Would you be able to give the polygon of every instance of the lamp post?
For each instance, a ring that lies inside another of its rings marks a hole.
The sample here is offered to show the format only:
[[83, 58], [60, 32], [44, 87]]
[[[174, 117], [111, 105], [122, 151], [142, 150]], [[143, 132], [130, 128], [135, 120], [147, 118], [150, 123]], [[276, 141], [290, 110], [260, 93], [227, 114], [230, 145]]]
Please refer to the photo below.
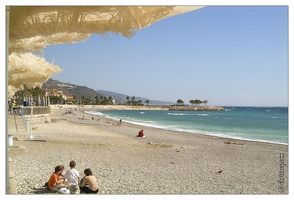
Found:
[[33, 106], [31, 106], [31, 114], [30, 127], [30, 139], [31, 139], [35, 138], [32, 136], [32, 120], [33, 110]]

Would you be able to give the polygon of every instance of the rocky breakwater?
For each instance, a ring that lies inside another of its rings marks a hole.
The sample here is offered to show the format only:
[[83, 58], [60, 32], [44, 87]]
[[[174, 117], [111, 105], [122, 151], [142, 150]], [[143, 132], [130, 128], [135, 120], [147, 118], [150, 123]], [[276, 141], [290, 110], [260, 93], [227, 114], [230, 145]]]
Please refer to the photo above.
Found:
[[224, 111], [226, 110], [222, 107], [216, 106], [172, 106], [168, 108], [170, 109], [168, 110], [172, 110], [189, 111]]

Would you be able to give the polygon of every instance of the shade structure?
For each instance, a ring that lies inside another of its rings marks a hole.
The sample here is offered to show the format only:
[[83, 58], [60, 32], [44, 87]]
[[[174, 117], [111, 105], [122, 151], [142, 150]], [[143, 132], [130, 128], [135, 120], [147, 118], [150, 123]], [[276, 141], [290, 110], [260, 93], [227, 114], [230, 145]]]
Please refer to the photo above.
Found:
[[40, 86], [45, 82], [53, 75], [62, 71], [62, 68], [53, 63], [49, 63], [43, 58], [36, 54], [49, 45], [53, 45], [65, 43], [74, 43], [87, 40], [93, 34], [99, 34], [103, 36], [108, 32], [121, 35], [128, 38], [132, 37], [136, 31], [148, 26], [162, 19], [202, 8], [204, 6], [7, 6], [7, 24], [9, 24], [9, 32], [8, 36], [9, 44], [7, 49], [8, 53], [8, 98], [17, 91], [22, 89], [23, 85], [30, 87]]
[[13, 53], [9, 55], [8, 63], [8, 97], [12, 97], [14, 94], [16, 92], [23, 89], [23, 85], [25, 85], [29, 88], [36, 87], [36, 86], [40, 87], [43, 83], [47, 81], [50, 76], [62, 71], [62, 69], [52, 63], [49, 63], [42, 57], [34, 55], [31, 53]]

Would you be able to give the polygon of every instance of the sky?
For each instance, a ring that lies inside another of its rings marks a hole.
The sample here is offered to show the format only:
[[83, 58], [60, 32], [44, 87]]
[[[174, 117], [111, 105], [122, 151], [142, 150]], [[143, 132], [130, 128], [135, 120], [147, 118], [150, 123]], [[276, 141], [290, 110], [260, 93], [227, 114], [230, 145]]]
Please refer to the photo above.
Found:
[[[105, 40], [99, 35], [94, 35], [84, 42], [69, 44], [50, 46], [44, 49], [44, 56], [50, 63], [54, 58], [54, 63], [58, 64], [64, 71], [50, 78], [60, 81], [85, 86], [96, 90], [102, 89], [134, 96], [140, 96], [155, 100], [174, 101], [181, 99], [186, 103], [192, 99], [209, 100], [209, 105], [256, 106], [287, 106], [291, 97], [290, 82], [291, 73], [289, 51], [289, 26], [288, 13], [290, 18], [290, 7], [276, 6], [209, 6], [198, 10], [162, 20], [137, 32], [132, 38], [128, 39], [118, 35], [107, 34], [111, 39]], [[233, 5], [265, 5], [261, 0], [232, 2], [224, 0], [220, 2], [214, 1], [199, 1], [199, 5]], [[4, 1], [0, 4], [3, 6], [1, 13], [4, 20], [5, 14], [4, 5], [41, 5], [40, 1]], [[1, 38], [2, 47], [5, 47], [5, 23], [2, 23]], [[1, 84], [3, 84], [2, 88], [7, 87], [5, 74], [7, 70], [3, 67], [1, 73], [3, 77]], [[281, 4], [290, 5], [290, 1], [268, 1], [268, 3], [277, 5]], [[183, 1], [174, 5], [189, 5], [189, 2]], [[171, 5], [174, 1], [170, 0], [160, 5]], [[83, 4], [92, 5], [92, 1], [83, 0]], [[6, 108], [2, 106], [2, 114], [8, 114]], [[6, 103], [6, 98], [1, 98], [2, 105]], [[67, 5], [67, 2], [58, 1], [63, 5]], [[289, 109], [289, 121], [291, 118], [291, 109]], [[52, 0], [50, 4], [59, 4]], [[289, 122], [289, 133], [291, 133], [291, 127]], [[132, 197], [127, 195], [128, 199]]]
[[120, 34], [116, 35], [107, 32], [108, 39], [95, 33], [86, 41], [73, 44], [64, 44], [48, 46], [43, 50], [43, 56], [49, 63], [53, 62], [64, 70], [50, 78], [55, 80], [88, 87], [97, 90], [106, 90], [137, 97], [144, 97], [149, 99], [175, 102], [180, 98], [187, 104], [193, 99], [208, 100], [208, 105], [225, 106], [288, 106], [288, 55], [288, 6], [208, 6], [201, 9], [164, 19], [138, 31], [130, 38], [125, 38]]

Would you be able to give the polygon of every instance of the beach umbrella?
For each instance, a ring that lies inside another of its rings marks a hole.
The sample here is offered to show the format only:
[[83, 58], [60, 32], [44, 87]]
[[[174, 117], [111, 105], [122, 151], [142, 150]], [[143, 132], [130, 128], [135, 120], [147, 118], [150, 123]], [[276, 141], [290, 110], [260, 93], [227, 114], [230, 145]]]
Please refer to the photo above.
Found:
[[53, 75], [62, 71], [60, 67], [48, 62], [42, 57], [33, 54], [33, 52], [39, 52], [48, 45], [52, 45], [66, 43], [73, 43], [86, 40], [93, 34], [99, 34], [106, 38], [106, 33], [110, 32], [121, 35], [128, 38], [132, 37], [136, 31], [151, 25], [160, 20], [173, 16], [202, 8], [204, 6], [6, 6], [7, 31], [8, 29], [7, 38], [9, 44], [7, 48], [8, 62], [8, 97], [12, 96], [15, 92], [23, 89], [22, 85], [26, 85], [30, 87], [40, 86], [45, 82]]
[[53, 64], [48, 63], [45, 59], [39, 56], [34, 55], [31, 53], [12, 53], [8, 58], [8, 95], [9, 97], [13, 96], [15, 92], [23, 89], [23, 85], [26, 85], [29, 89], [36, 86], [41, 87], [43, 82], [47, 81], [49, 77], [63, 70], [60, 67]]
[[[13, 96], [15, 92], [22, 90], [24, 85], [30, 88], [36, 86], [41, 87], [42, 83], [47, 81], [51, 76], [62, 71], [61, 68], [53, 63], [49, 63], [42, 57], [35, 54], [40, 52], [45, 46], [66, 43], [73, 43], [86, 40], [93, 34], [99, 34], [107, 38], [106, 32], [111, 32], [117, 34], [119, 33], [125, 37], [129, 38], [133, 36], [136, 30], [139, 30], [165, 18], [202, 8], [204, 6], [6, 6], [6, 41], [8, 45], [6, 45], [6, 55], [8, 56], [6, 64], [8, 79], [7, 92], [8, 98]], [[6, 191], [9, 191], [9, 176], [7, 169], [6, 176]], [[50, 105], [50, 98], [47, 96], [48, 106]], [[6, 168], [8, 169], [8, 159], [6, 159]], [[31, 107], [31, 116], [33, 111], [33, 107]], [[8, 157], [7, 150], [6, 152], [6, 158]], [[32, 132], [30, 138], [33, 139]]]

